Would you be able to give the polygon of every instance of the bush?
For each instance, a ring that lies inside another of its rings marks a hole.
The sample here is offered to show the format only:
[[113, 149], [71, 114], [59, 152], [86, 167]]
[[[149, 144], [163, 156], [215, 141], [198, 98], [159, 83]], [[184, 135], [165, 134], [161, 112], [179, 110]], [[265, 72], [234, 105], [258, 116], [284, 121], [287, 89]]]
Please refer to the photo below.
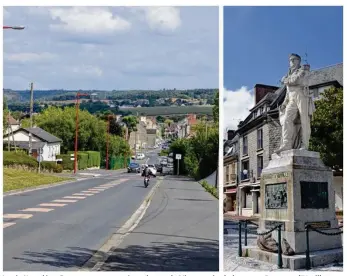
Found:
[[161, 150], [159, 154], [159, 156], [168, 156], [169, 152], [169, 150]]
[[88, 154], [86, 153], [79, 152], [77, 155], [78, 164], [78, 168], [79, 170], [83, 170], [88, 168]]
[[101, 160], [101, 156], [100, 152], [92, 151], [86, 151], [85, 153], [89, 154], [88, 155], [88, 166], [89, 168], [94, 167], [100, 167]]
[[74, 168], [74, 162], [71, 158], [70, 154], [64, 154], [60, 155], [57, 155], [56, 158], [58, 159], [62, 159], [62, 163], [61, 164], [63, 169], [66, 170], [73, 170]]
[[214, 187], [209, 185], [206, 180], [201, 181], [200, 183], [205, 189], [205, 190], [211, 194], [218, 199], [219, 198], [218, 189], [217, 189]]
[[45, 161], [41, 162], [41, 168], [44, 170], [48, 170], [46, 171], [57, 173], [61, 173], [63, 170], [63, 166], [60, 164], [56, 164], [56, 162], [54, 161]]
[[12, 152], [4, 151], [3, 160], [3, 165], [6, 166], [19, 166], [17, 165], [23, 166], [27, 166], [27, 167], [35, 169], [38, 168], [38, 163], [36, 159], [23, 152]]

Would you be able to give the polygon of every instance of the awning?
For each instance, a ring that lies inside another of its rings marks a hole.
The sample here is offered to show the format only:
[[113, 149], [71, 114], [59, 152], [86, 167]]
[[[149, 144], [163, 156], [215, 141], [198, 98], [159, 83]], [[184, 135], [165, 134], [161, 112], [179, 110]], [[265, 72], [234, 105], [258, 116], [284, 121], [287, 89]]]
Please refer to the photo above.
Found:
[[224, 193], [237, 193], [237, 189], [236, 188], [232, 188], [230, 189], [226, 189], [226, 192]]

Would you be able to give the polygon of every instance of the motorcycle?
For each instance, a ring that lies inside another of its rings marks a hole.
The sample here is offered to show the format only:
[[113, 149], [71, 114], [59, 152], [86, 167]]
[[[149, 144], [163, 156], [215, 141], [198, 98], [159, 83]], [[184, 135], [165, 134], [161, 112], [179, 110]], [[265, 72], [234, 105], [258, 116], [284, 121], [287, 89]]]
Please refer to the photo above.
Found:
[[150, 176], [144, 178], [144, 184], [145, 188], [147, 188], [149, 184], [149, 177]]

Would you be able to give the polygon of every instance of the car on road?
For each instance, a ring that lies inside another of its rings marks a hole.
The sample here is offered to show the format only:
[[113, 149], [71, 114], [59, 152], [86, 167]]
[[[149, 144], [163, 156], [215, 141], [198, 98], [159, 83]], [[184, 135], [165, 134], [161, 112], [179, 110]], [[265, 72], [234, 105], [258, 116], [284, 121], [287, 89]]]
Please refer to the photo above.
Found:
[[140, 165], [137, 163], [130, 163], [128, 167], [128, 173], [134, 172], [136, 173], [140, 173], [141, 171]]
[[143, 153], [139, 153], [136, 155], [136, 159], [138, 160], [142, 160], [146, 157], [145, 156]]

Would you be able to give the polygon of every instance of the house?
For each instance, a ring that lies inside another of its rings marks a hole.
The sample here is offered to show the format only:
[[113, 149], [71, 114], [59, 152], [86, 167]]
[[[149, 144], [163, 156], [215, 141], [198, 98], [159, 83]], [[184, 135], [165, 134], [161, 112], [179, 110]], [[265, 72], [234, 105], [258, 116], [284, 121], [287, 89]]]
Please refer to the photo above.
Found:
[[[247, 118], [243, 121], [239, 123], [237, 131], [239, 138], [239, 147], [238, 174], [240, 178], [240, 182], [237, 192], [241, 194], [237, 197], [241, 200], [238, 202], [241, 216], [259, 216], [260, 196], [260, 180], [262, 169], [268, 165], [272, 154], [280, 146], [281, 132], [281, 127], [279, 121], [279, 113], [278, 108], [282, 103], [284, 99], [286, 91], [286, 87], [277, 87], [260, 84], [256, 84], [254, 88], [255, 104]], [[332, 86], [339, 87], [343, 87], [343, 68], [342, 63], [317, 70], [311, 71], [309, 78], [309, 88], [313, 93], [315, 99], [319, 99], [321, 93], [326, 89]], [[342, 180], [341, 182], [341, 189], [336, 187], [337, 183], [334, 183], [335, 191], [338, 191], [337, 195], [342, 196]], [[342, 200], [336, 200], [337, 203], [342, 202]]]
[[4, 134], [7, 134], [15, 131], [20, 128], [20, 122], [15, 119], [9, 114], [8, 113], [7, 120], [8, 128], [6, 129], [4, 129]]
[[157, 133], [157, 129], [151, 129], [147, 128], [147, 147], [154, 147], [156, 144]]
[[229, 140], [225, 141], [224, 146], [224, 159], [223, 163], [224, 169], [224, 203], [225, 201], [224, 211], [228, 212], [232, 215], [238, 215], [239, 213], [237, 202], [240, 201], [236, 198], [239, 193], [237, 193], [238, 181], [239, 180], [238, 175], [238, 167], [239, 147], [238, 145], [239, 137], [236, 131], [228, 131], [233, 135], [229, 135]]
[[32, 156], [36, 158], [39, 154], [40, 150], [43, 157], [43, 161], [56, 161], [56, 156], [60, 154], [60, 149], [62, 140], [60, 138], [56, 137], [42, 129], [38, 127], [31, 128], [20, 128], [15, 131], [11, 134], [4, 135], [3, 140], [6, 144], [10, 138], [10, 143], [12, 143], [14, 137], [15, 146], [25, 150], [29, 150], [29, 132], [32, 136]]

